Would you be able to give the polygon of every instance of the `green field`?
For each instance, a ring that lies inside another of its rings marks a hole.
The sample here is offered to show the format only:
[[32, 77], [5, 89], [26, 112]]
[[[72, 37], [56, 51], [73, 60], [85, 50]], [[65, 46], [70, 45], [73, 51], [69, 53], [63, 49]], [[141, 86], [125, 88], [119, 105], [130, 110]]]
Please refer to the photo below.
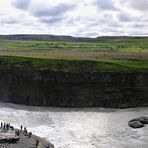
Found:
[[148, 71], [148, 38], [135, 38], [128, 37], [124, 38], [106, 38], [87, 40], [72, 41], [50, 40], [20, 40], [0, 39], [0, 61], [1, 67], [7, 67], [7, 68], [11, 66], [22, 67], [30, 61], [32, 66], [39, 69], [46, 69], [54, 71], [74, 72], [78, 73], [82, 71], [82, 70], [88, 72], [108, 71], [112, 72], [113, 71], [121, 71], [125, 72], [130, 71]]
[[81, 41], [59, 41], [53, 40], [55, 41], [45, 40], [21, 40], [12, 40], [0, 39], [0, 50], [11, 50], [18, 51], [23, 50], [27, 51], [38, 50], [49, 50], [47, 51], [56, 50], [72, 50], [88, 52], [87, 51], [106, 52], [148, 52], [148, 38], [122, 38], [116, 39], [118, 38], [114, 39], [96, 39], [89, 41], [85, 40]]

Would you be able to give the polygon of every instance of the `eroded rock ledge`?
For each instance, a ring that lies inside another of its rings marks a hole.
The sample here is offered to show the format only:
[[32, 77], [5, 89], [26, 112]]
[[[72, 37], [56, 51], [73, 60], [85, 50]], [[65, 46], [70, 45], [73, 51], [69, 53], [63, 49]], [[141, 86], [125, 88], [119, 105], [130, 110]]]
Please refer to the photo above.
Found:
[[37, 136], [33, 135], [30, 137], [26, 135], [23, 134], [23, 130], [22, 132], [21, 130], [19, 136], [14, 133], [18, 130], [17, 129], [13, 130], [9, 129], [10, 130], [1, 130], [0, 128], [0, 147], [13, 148], [25, 148], [36, 147], [36, 140], [38, 140], [39, 141], [38, 146], [38, 148], [47, 148], [48, 145], [50, 145], [50, 148], [54, 148], [54, 145], [50, 143], [44, 139]]

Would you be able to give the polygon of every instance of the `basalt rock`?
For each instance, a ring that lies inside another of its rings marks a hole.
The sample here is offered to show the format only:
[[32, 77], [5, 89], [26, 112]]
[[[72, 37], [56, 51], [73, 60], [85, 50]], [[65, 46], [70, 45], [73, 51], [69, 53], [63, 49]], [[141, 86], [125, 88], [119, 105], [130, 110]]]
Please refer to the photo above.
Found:
[[138, 118], [135, 118], [129, 121], [128, 124], [130, 127], [135, 128], [139, 128], [144, 127], [144, 124], [148, 124], [148, 117], [144, 116], [142, 116]]
[[144, 124], [148, 124], [148, 117], [143, 116], [139, 118], [138, 121]]
[[140, 123], [142, 122], [136, 121], [129, 121], [128, 124], [130, 127], [135, 128], [140, 128], [144, 127], [144, 124]]
[[38, 70], [29, 65], [22, 68], [12, 67], [12, 66], [7, 69], [4, 67], [0, 67], [0, 101], [20, 104], [42, 106], [47, 106], [70, 107], [98, 107], [121, 108], [133, 107], [144, 106], [148, 106], [148, 94], [147, 96], [148, 88], [148, 73], [144, 72], [129, 72], [106, 72], [88, 73], [82, 72], [78, 74], [74, 73], [66, 72], [55, 72], [48, 70]]
[[5, 133], [5, 136], [0, 136], [0, 143], [17, 143], [18, 142], [20, 138], [17, 136], [9, 136], [8, 134], [8, 137]]

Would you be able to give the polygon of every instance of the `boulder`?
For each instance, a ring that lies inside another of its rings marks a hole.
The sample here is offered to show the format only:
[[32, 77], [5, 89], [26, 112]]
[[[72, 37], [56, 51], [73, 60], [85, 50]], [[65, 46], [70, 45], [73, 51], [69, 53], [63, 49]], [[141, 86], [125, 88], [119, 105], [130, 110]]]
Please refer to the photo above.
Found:
[[142, 122], [136, 121], [129, 121], [128, 124], [130, 127], [135, 128], [140, 128], [144, 127], [144, 124], [140, 123]]
[[135, 118], [131, 120], [128, 122], [139, 121], [139, 118]]
[[148, 117], [143, 116], [139, 118], [138, 117], [138, 121], [142, 123], [143, 124], [148, 124]]

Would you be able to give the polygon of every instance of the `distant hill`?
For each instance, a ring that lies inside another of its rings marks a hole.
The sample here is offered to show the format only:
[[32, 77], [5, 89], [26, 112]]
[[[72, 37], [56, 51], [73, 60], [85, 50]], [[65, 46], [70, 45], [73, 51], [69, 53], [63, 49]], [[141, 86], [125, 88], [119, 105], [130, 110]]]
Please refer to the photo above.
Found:
[[22, 34], [18, 35], [0, 35], [0, 39], [16, 40], [57, 40], [61, 41], [59, 40], [64, 41], [76, 41], [83, 40], [81, 41], [86, 40], [84, 41], [88, 40], [92, 40], [92, 38], [91, 38], [75, 37], [63, 35], [39, 35], [27, 34], [29, 35], [25, 34]]
[[138, 37], [134, 36], [136, 37], [128, 36], [102, 36], [94, 38], [84, 37], [76, 37], [65, 35], [43, 35], [27, 34], [19, 34], [14, 35], [0, 35], [0, 39], [16, 40], [44, 40], [59, 41], [91, 41], [106, 40], [106, 39], [109, 40], [114, 39], [112, 40], [117, 39], [122, 39], [137, 38], [148, 38], [148, 37], [140, 37], [136, 36]]
[[129, 38], [141, 39], [148, 38], [148, 36], [99, 36], [101, 37], [97, 37], [96, 39], [100, 40], [104, 40], [107, 39], [109, 40], [114, 39], [112, 40], [118, 39], [122, 39], [120, 40], [125, 39], [131, 39]]

